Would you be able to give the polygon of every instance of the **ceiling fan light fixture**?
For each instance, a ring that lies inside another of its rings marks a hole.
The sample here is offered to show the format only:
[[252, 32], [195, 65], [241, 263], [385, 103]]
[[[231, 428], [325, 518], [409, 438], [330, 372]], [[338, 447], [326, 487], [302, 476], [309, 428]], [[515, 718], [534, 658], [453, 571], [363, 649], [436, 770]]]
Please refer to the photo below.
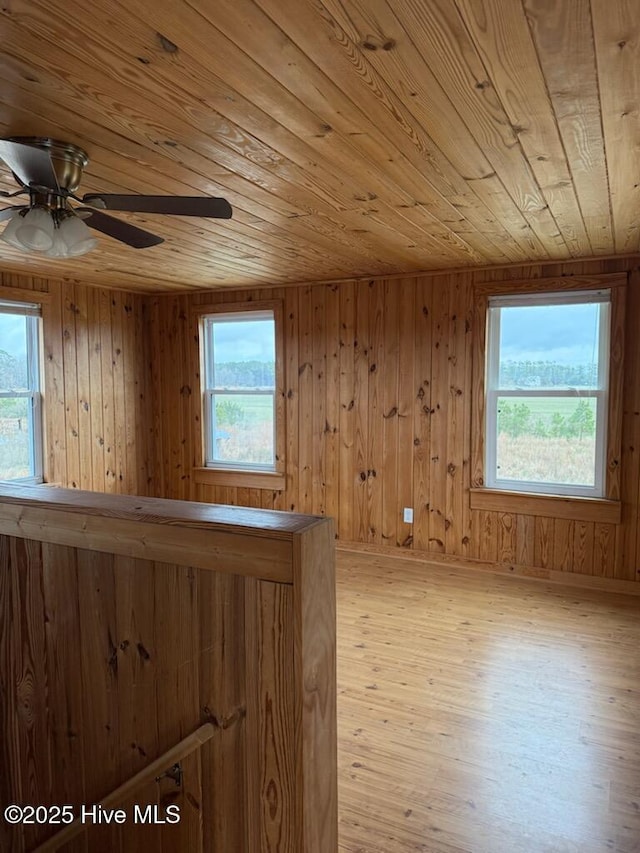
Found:
[[51, 248], [46, 253], [47, 257], [60, 258], [65, 258], [69, 257], [68, 246], [60, 233], [60, 229], [56, 228], [54, 233], [53, 244]]
[[17, 239], [16, 234], [22, 222], [22, 218], [19, 211], [16, 211], [9, 220], [0, 237], [0, 239], [13, 247], [22, 251], [26, 251], [23, 245]]
[[64, 218], [60, 223], [58, 229], [58, 233], [66, 248], [66, 257], [75, 257], [83, 255], [95, 248], [98, 244], [98, 240], [91, 236], [91, 231], [78, 216], [72, 215]]
[[[1, 193], [5, 198], [29, 194], [29, 211], [24, 215], [25, 205], [15, 209], [22, 214], [17, 218], [9, 208], [0, 209], [0, 222], [9, 222], [1, 239], [22, 251], [34, 252], [54, 258], [66, 258], [84, 255], [99, 245], [80, 217], [86, 215], [90, 228], [136, 249], [153, 247], [164, 242], [163, 238], [102, 211], [158, 214], [219, 219], [231, 219], [233, 210], [227, 199], [215, 197], [96, 193], [78, 197], [75, 193], [89, 160], [86, 152], [74, 144], [46, 137], [12, 137], [0, 140], [0, 158], [11, 170], [20, 188], [14, 193]], [[84, 206], [76, 208], [71, 200]]]
[[29, 251], [46, 252], [52, 248], [54, 240], [54, 221], [50, 211], [41, 207], [34, 207], [28, 211], [21, 221], [15, 232], [15, 238], [22, 248]]

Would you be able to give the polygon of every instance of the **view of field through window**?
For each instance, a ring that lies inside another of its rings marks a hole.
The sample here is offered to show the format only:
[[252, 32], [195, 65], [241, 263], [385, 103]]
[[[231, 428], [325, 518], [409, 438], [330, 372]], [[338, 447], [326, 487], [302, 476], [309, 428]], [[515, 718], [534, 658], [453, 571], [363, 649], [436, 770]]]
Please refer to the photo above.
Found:
[[594, 482], [595, 450], [596, 399], [590, 398], [577, 400], [573, 397], [498, 398], [498, 413], [497, 468], [501, 478], [529, 481], [593, 486]]
[[250, 465], [270, 467], [274, 464], [275, 419], [274, 403], [275, 387], [275, 332], [273, 316], [250, 319], [212, 318], [208, 364], [208, 386], [211, 390], [209, 426], [211, 433], [209, 437], [210, 461], [226, 464]]
[[499, 347], [495, 404], [497, 408], [495, 461], [497, 480], [594, 487], [596, 478], [598, 406], [604, 405], [601, 386], [600, 343], [602, 302], [573, 304], [527, 305], [502, 306], [499, 310]]
[[27, 340], [26, 317], [18, 315], [0, 313], [0, 479], [14, 479], [32, 476], [30, 453], [29, 420], [30, 398], [16, 395], [28, 391], [27, 348]]

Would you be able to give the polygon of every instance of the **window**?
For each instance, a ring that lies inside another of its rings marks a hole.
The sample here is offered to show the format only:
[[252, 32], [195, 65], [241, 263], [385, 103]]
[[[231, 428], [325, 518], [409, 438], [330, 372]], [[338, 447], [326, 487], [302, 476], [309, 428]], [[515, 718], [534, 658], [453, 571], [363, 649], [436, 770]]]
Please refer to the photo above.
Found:
[[277, 311], [273, 307], [233, 310], [225, 310], [205, 315], [201, 323], [203, 367], [204, 463], [206, 468], [252, 472], [281, 472], [281, 455], [278, 451], [281, 440], [279, 377], [276, 327]]
[[607, 439], [611, 290], [551, 292], [493, 296], [488, 299], [485, 395], [485, 484], [488, 488], [582, 497], [603, 497], [605, 493], [605, 466]]
[[30, 304], [0, 301], [0, 480], [11, 480], [25, 482], [42, 482], [42, 439], [39, 355], [39, 306]]

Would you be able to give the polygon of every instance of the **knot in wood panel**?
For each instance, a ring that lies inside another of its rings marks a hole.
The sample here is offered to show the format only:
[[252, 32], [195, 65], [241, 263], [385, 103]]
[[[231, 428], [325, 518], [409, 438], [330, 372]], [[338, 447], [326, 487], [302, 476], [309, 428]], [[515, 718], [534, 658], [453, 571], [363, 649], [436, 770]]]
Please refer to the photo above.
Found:
[[158, 32], [156, 35], [161, 46], [164, 51], [171, 54], [177, 53], [179, 49], [176, 44], [162, 34]]

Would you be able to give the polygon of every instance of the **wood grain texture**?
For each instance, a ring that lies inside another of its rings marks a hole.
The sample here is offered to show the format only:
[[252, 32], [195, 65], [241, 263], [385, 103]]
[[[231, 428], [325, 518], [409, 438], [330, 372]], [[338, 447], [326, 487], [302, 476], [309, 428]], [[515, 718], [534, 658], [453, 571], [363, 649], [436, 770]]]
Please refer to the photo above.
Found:
[[[86, 281], [142, 292], [269, 286], [555, 260], [638, 252], [640, 232], [635, 216], [638, 183], [636, 101], [637, 23], [632, 0], [580, 0], [551, 7], [547, 0], [433, 0], [301, 0], [221, 0], [214, 11], [204, 0], [140, 0], [135, 6], [120, 0], [79, 0], [73, 21], [62, 2], [16, 0], [1, 15], [3, 43], [0, 135], [50, 136], [82, 145], [91, 157], [79, 191], [224, 196], [233, 204], [232, 220], [114, 214], [164, 237], [164, 244], [139, 252], [101, 234], [98, 249], [80, 259], [52, 259], [3, 247], [2, 269], [43, 276]], [[0, 166], [0, 186], [9, 193], [16, 185], [5, 165]], [[115, 317], [125, 304], [120, 297], [112, 308]], [[122, 400], [133, 402], [129, 385]]]
[[[119, 807], [131, 797], [135, 801], [136, 794], [149, 783], [157, 780], [158, 776], [164, 775], [166, 768], [185, 761], [213, 737], [215, 730], [209, 722], [205, 724], [157, 757], [153, 762], [100, 800], [99, 805], [105, 810]], [[75, 821], [37, 847], [34, 853], [53, 853], [68, 844], [70, 840], [84, 831], [84, 821], [78, 817]], [[195, 850], [195, 845], [190, 848]], [[169, 851], [170, 846], [166, 845]]]
[[[146, 380], [147, 364], [135, 348], [132, 330], [123, 331], [143, 309], [140, 298], [132, 294], [126, 297], [126, 311], [114, 291], [106, 291], [80, 284], [65, 284], [56, 280], [0, 274], [0, 298], [42, 301], [43, 326], [44, 454], [46, 480], [58, 485], [112, 492], [146, 494], [151, 490], [150, 473], [146, 464], [148, 441], [135, 441], [137, 424], [148, 423], [151, 403], [149, 384]], [[125, 380], [130, 387], [128, 406], [124, 406]], [[110, 309], [115, 299], [120, 308], [112, 313]]]
[[500, 850], [530, 853], [576, 851], [628, 853], [638, 846], [640, 831], [638, 807], [640, 697], [637, 687], [640, 598], [470, 571], [379, 548], [376, 555], [337, 552], [339, 780], [340, 802], [339, 853], [382, 853], [423, 850], [433, 853], [493, 853]]
[[91, 547], [95, 550], [148, 560], [185, 559], [189, 565], [283, 582], [292, 582], [290, 534], [309, 528], [309, 518], [304, 516], [228, 507], [209, 507], [184, 501], [167, 501], [121, 496], [113, 497], [83, 491], [0, 485], [0, 532], [10, 535], [20, 535], [55, 544], [79, 547]]
[[540, 495], [532, 496], [519, 492], [474, 488], [470, 488], [470, 504], [472, 511], [481, 509], [499, 512], [512, 511], [524, 516], [539, 516], [578, 520], [587, 522], [606, 521], [616, 524], [620, 522], [622, 509], [620, 502], [611, 500], [588, 498], [577, 500], [560, 496], [549, 495], [545, 496]]
[[[295, 849], [303, 851], [320, 850], [330, 852], [337, 848], [338, 791], [335, 772], [337, 741], [336, 698], [336, 615], [334, 603], [335, 571], [333, 547], [333, 525], [318, 525], [305, 536], [297, 536], [294, 545], [293, 632], [295, 681], [304, 687], [296, 696], [295, 711], [296, 775], [295, 780], [296, 806], [303, 819], [296, 825]], [[325, 606], [318, 608], [316, 601], [325, 601]]]
[[[49, 512], [40, 533], [19, 527], [16, 537], [0, 531], [0, 753], [4, 770], [0, 788], [0, 809], [9, 804], [72, 804], [78, 817], [80, 805], [104, 801], [105, 807], [123, 807], [130, 817], [125, 826], [86, 826], [62, 836], [65, 850], [127, 853], [142, 849], [211, 853], [220, 849], [278, 853], [334, 853], [336, 845], [335, 658], [335, 585], [332, 524], [327, 519], [228, 507], [223, 512], [245, 520], [233, 529], [212, 519], [222, 508], [43, 487], [7, 487], [0, 498], [0, 514], [5, 519], [16, 506], [27, 515], [29, 501]], [[102, 518], [117, 544], [117, 521], [136, 511], [154, 520], [143, 537], [152, 542], [163, 526], [174, 529], [183, 539], [180, 556], [170, 563], [168, 556], [122, 554], [94, 536], [95, 522]], [[280, 548], [287, 546], [287, 583], [252, 576], [250, 516], [281, 523], [253, 538], [268, 557], [268, 534]], [[44, 843], [47, 850], [59, 849], [54, 826], [9, 827], [3, 823], [0, 832], [3, 849], [23, 853]], [[181, 755], [171, 750], [204, 726], [208, 739], [200, 754], [182, 762], [183, 777], [179, 785], [162, 776]], [[134, 805], [164, 808], [177, 804], [182, 818], [177, 825], [135, 823]], [[194, 566], [189, 546], [198, 532], [208, 537], [208, 552], [217, 554], [216, 565], [206, 570]], [[244, 552], [244, 572], [227, 572], [229, 562], [216, 542], [217, 532], [235, 539], [238, 553]], [[72, 545], [49, 540], [48, 523], [62, 531], [66, 521], [76, 532]], [[186, 526], [170, 514], [177, 509], [192, 517]]]
[[[257, 754], [258, 742], [251, 740], [251, 733], [259, 724], [248, 689], [259, 668], [254, 647], [247, 642], [248, 633], [255, 630], [255, 625], [246, 619], [247, 602], [257, 582], [217, 573], [208, 573], [198, 579], [200, 649], [198, 677], [201, 715], [216, 726], [217, 734], [203, 754], [202, 775], [204, 789], [218, 791], [218, 795], [202, 800], [204, 847], [206, 851], [215, 850], [215, 844], [223, 848], [251, 849], [249, 842], [259, 831], [259, 822], [252, 823], [254, 801], [251, 796], [251, 785], [255, 783], [258, 774], [249, 773], [248, 756]], [[220, 778], [226, 780], [225, 785], [219, 786]], [[244, 680], [237, 676], [246, 672]]]
[[[284, 290], [285, 416], [287, 434], [286, 487], [281, 493], [262, 489], [260, 506], [282, 506], [289, 510], [335, 512], [337, 533], [342, 541], [366, 543], [524, 565], [532, 568], [630, 580], [638, 578], [638, 417], [639, 381], [634, 325], [638, 300], [637, 267], [621, 260], [585, 263], [537, 265], [515, 269], [309, 286]], [[612, 498], [620, 490], [622, 501], [583, 501], [577, 510], [562, 499], [535, 500], [526, 496], [499, 496], [470, 492], [482, 480], [482, 358], [484, 319], [476, 296], [493, 292], [527, 292], [543, 287], [583, 289], [607, 283], [618, 293], [626, 286], [630, 307], [615, 302], [613, 364], [620, 369], [611, 396], [611, 436], [618, 432], [623, 447], [611, 441], [608, 484]], [[164, 443], [179, 449], [187, 438], [180, 433], [178, 407], [186, 402], [161, 384], [155, 397]], [[221, 495], [216, 488], [201, 483], [188, 497], [211, 501], [252, 502], [248, 491], [230, 490]], [[177, 297], [160, 297], [153, 346], [159, 349]], [[185, 497], [181, 475], [167, 465], [162, 481], [165, 497]], [[555, 518], [585, 522], [570, 533], [559, 524], [562, 543], [574, 542], [573, 548], [553, 542]], [[187, 302], [194, 311], [200, 301], [229, 301], [227, 292], [190, 297]], [[195, 358], [191, 352], [172, 387], [182, 387], [192, 381], [186, 365]], [[264, 299], [264, 291], [236, 291], [239, 304]], [[156, 370], [159, 378], [175, 368], [166, 349]], [[197, 328], [182, 331], [197, 356]], [[403, 524], [403, 507], [414, 508], [414, 525]], [[621, 365], [623, 331], [631, 349]], [[335, 352], [339, 353], [339, 375], [335, 370]], [[334, 378], [328, 383], [324, 371]]]

